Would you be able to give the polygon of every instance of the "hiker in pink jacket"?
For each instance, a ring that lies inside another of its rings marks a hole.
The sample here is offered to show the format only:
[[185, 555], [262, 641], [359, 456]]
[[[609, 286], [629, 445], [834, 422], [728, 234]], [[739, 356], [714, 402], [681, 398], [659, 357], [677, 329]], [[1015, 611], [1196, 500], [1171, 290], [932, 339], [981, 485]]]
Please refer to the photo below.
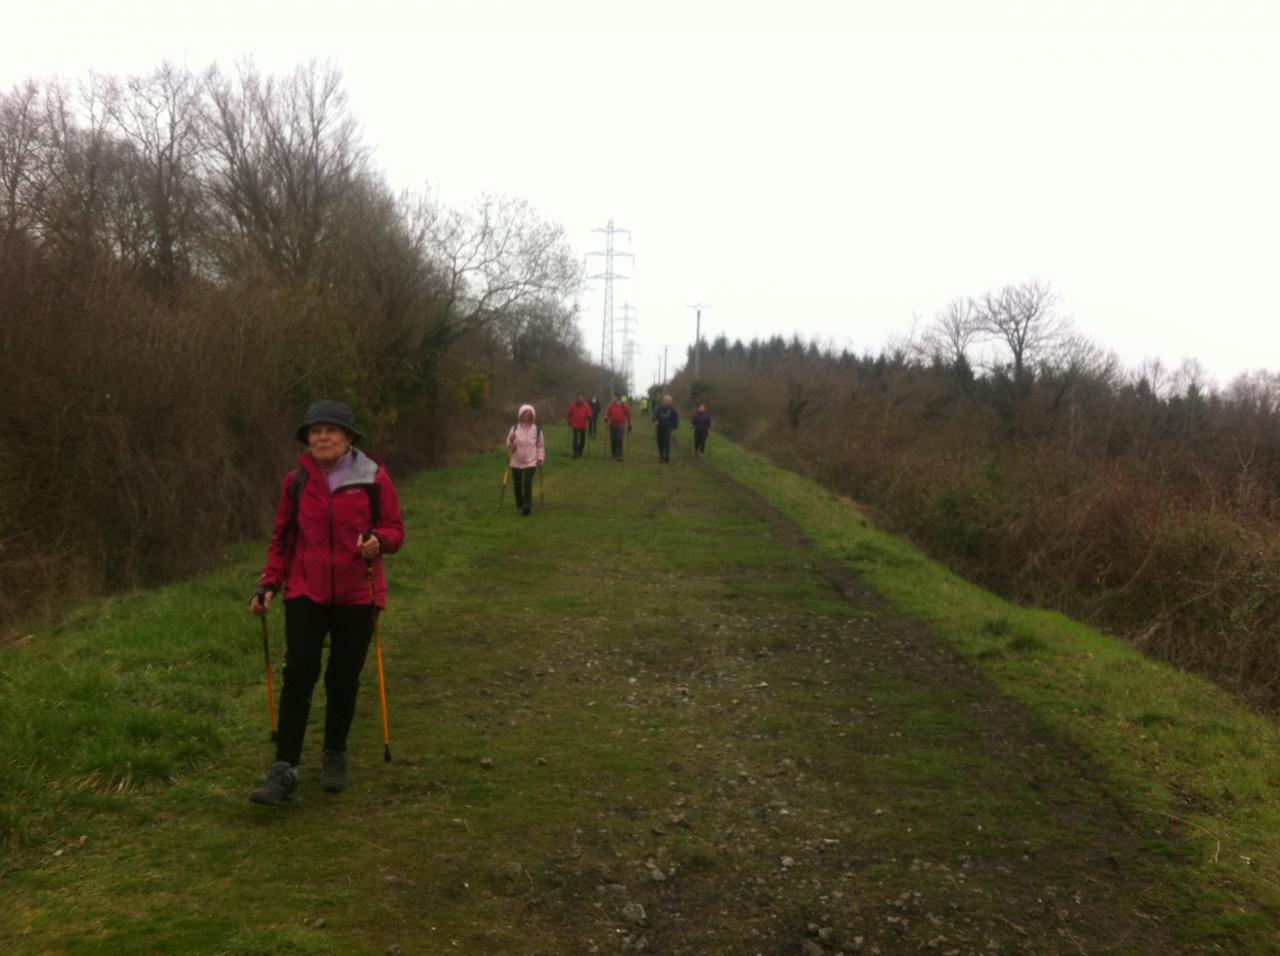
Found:
[[545, 449], [541, 427], [536, 424], [536, 414], [533, 405], [524, 404], [519, 409], [518, 423], [511, 428], [507, 437], [507, 447], [517, 510], [525, 517], [530, 514], [533, 497], [533, 481], [536, 470], [543, 465], [545, 458]]

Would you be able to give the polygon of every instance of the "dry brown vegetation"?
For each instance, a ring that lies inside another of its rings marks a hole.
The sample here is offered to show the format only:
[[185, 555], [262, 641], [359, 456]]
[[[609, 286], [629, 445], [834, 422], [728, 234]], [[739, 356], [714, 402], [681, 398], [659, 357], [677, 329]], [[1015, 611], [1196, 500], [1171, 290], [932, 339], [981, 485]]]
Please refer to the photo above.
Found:
[[198, 74], [166, 65], [143, 77], [98, 77], [78, 87], [29, 81], [0, 97], [0, 626], [48, 610], [66, 596], [172, 578], [219, 559], [227, 542], [262, 532], [275, 486], [295, 451], [289, 434], [302, 408], [317, 397], [340, 397], [354, 405], [371, 447], [398, 473], [435, 463], [505, 415], [507, 401], [586, 378], [572, 309], [582, 276], [560, 230], [518, 200], [482, 199], [471, 209], [454, 211], [427, 197], [396, 195], [374, 166], [334, 70], [313, 64], [277, 78], [250, 67]]
[[[833, 352], [798, 340], [742, 343], [719, 339], [703, 352], [701, 381], [678, 381], [682, 393], [706, 398], [720, 426], [758, 450], [873, 508], [880, 521], [914, 540], [964, 575], [1019, 601], [1056, 608], [1126, 636], [1148, 653], [1216, 679], [1269, 710], [1280, 704], [1280, 374], [1244, 375], [1224, 389], [1210, 388], [1193, 362], [1170, 374], [1154, 363], [1130, 372], [1056, 316], [1047, 286], [1029, 283], [972, 300], [957, 301], [941, 311], [922, 340], [876, 356]], [[970, 364], [985, 342], [989, 350], [979, 370]]]

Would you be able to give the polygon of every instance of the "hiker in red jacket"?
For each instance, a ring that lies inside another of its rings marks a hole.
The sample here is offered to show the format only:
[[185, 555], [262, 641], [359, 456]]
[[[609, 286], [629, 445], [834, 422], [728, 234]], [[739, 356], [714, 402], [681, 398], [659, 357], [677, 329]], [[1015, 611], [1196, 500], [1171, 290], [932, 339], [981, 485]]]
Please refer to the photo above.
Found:
[[[346, 787], [346, 741], [355, 711], [359, 680], [374, 631], [375, 616], [386, 603], [386, 584], [381, 557], [399, 550], [405, 537], [398, 496], [383, 464], [353, 446], [361, 438], [349, 405], [327, 400], [312, 404], [295, 435], [308, 449], [284, 480], [267, 557], [251, 607], [253, 614], [266, 615], [275, 596], [283, 590], [285, 606], [286, 651], [278, 724], [276, 760], [263, 784], [250, 793], [252, 802], [271, 805], [293, 798], [299, 784], [297, 774], [314, 686], [318, 680], [326, 634], [331, 640], [325, 676], [326, 710], [320, 785], [326, 792], [339, 792]], [[373, 568], [374, 603], [370, 603], [367, 563]]]
[[594, 413], [590, 405], [585, 400], [583, 393], [578, 393], [574, 401], [570, 406], [565, 416], [573, 432], [573, 458], [581, 457], [584, 451], [587, 440], [587, 430]]
[[629, 409], [621, 400], [620, 394], [615, 392], [612, 401], [603, 414], [609, 426], [612, 457], [618, 461], [623, 461], [624, 427], [626, 432], [631, 432], [631, 417]]

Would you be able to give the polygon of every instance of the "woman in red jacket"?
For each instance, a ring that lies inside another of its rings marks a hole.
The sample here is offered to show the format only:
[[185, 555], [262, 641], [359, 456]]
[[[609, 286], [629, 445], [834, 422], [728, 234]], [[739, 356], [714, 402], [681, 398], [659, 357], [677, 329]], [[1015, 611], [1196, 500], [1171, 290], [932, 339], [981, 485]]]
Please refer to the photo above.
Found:
[[565, 417], [572, 429], [572, 457], [577, 458], [582, 456], [587, 442], [587, 430], [590, 425], [594, 414], [591, 407], [586, 401], [583, 393], [578, 393], [574, 401], [569, 407]]
[[[252, 802], [273, 805], [293, 797], [298, 785], [297, 771], [314, 687], [319, 678], [325, 636], [330, 635], [330, 651], [325, 673], [326, 707], [321, 786], [327, 792], [339, 792], [346, 787], [346, 741], [355, 711], [359, 680], [373, 634], [376, 614], [385, 606], [386, 584], [380, 556], [396, 552], [403, 543], [404, 529], [397, 495], [384, 466], [353, 446], [360, 437], [351, 408], [344, 403], [326, 400], [313, 403], [295, 434], [308, 448], [284, 480], [267, 558], [251, 607], [256, 615], [266, 615], [275, 595], [284, 590], [286, 650], [278, 725], [276, 760], [263, 784], [250, 793]], [[375, 600], [371, 605], [367, 569], [372, 567]]]
[[624, 439], [624, 427], [628, 433], [631, 429], [631, 417], [628, 406], [622, 401], [619, 393], [614, 392], [613, 400], [604, 412], [605, 419], [609, 425], [612, 457], [619, 462], [623, 461]]

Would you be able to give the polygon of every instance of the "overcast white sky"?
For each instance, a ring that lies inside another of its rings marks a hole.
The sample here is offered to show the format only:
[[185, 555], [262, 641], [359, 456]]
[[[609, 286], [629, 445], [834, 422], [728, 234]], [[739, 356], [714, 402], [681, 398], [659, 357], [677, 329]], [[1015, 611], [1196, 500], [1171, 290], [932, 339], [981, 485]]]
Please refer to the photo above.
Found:
[[[774, 2], [386, 2], [224, 0], [217, 3], [48, 1], [9, 6], [0, 20], [0, 87], [34, 76], [143, 72], [167, 59], [197, 68], [250, 55], [268, 71], [318, 57], [338, 64], [377, 161], [394, 185], [430, 189], [460, 205], [483, 191], [524, 197], [565, 228], [581, 253], [603, 247], [591, 230], [611, 219], [632, 231], [630, 280], [616, 285], [616, 301], [637, 307], [638, 384], [653, 382], [663, 343], [672, 345], [672, 370], [694, 333], [689, 303], [705, 301], [704, 335], [820, 337], [837, 346], [876, 350], [952, 299], [1034, 277], [1050, 281], [1079, 328], [1135, 365], [1146, 356], [1199, 359], [1221, 384], [1246, 368], [1280, 368], [1280, 54], [1280, 4], [1266, 0], [919, 0], [866, 3]], [[594, 286], [583, 301], [586, 344], [599, 357], [602, 293]]]

